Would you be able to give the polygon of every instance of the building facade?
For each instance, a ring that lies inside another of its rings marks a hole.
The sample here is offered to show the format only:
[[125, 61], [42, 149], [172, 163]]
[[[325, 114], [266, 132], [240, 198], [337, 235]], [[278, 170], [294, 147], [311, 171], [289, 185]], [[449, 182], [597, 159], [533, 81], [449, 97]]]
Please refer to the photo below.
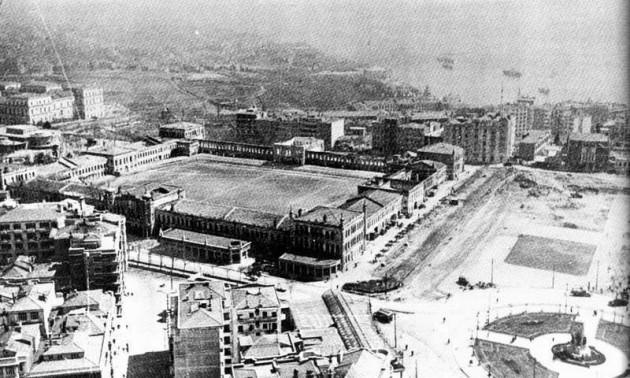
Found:
[[159, 136], [165, 138], [192, 139], [205, 139], [205, 130], [203, 125], [195, 123], [185, 122], [177, 122], [160, 126], [159, 131]]
[[169, 250], [177, 253], [178, 257], [183, 259], [207, 263], [222, 264], [241, 264], [247, 257], [252, 244], [246, 241], [228, 238], [179, 229], [174, 228], [162, 231], [159, 236], [160, 244]]
[[576, 171], [584, 171], [589, 172], [600, 171], [604, 171], [608, 169], [609, 157], [610, 150], [608, 142], [608, 138], [604, 135], [598, 134], [583, 134], [573, 133], [569, 135], [565, 148], [566, 150], [566, 165], [569, 170]]
[[445, 124], [443, 135], [444, 142], [461, 147], [465, 150], [465, 162], [476, 164], [494, 164], [506, 162], [512, 156], [514, 145], [514, 123], [511, 119], [500, 116], [495, 116], [487, 115], [480, 118], [454, 120]]
[[448, 180], [456, 180], [463, 171], [464, 169], [464, 149], [460, 147], [445, 143], [438, 143], [429, 145], [417, 150], [418, 158], [424, 160], [430, 160], [439, 162], [446, 165], [447, 173]]
[[92, 87], [79, 87], [73, 86], [69, 88], [74, 98], [78, 118], [88, 120], [103, 117], [104, 113], [104, 97], [102, 88]]

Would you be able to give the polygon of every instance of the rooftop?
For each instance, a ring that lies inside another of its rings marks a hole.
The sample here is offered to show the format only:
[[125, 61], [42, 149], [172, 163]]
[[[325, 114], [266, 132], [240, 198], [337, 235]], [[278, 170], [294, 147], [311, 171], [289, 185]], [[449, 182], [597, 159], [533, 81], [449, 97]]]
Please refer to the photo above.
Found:
[[0, 209], [0, 213], [5, 210], [5, 214], [0, 215], [0, 223], [30, 222], [45, 221], [53, 221], [65, 215], [65, 213], [57, 209], [57, 203], [35, 203], [31, 204], [20, 204], [16, 208], [8, 210], [4, 209]]
[[232, 247], [242, 247], [251, 243], [249, 242], [241, 240], [222, 237], [174, 228], [163, 231], [160, 237], [163, 239], [178, 241], [183, 241], [200, 245], [204, 245], [212, 247], [226, 249]]
[[249, 309], [261, 307], [269, 308], [270, 307], [280, 307], [280, 302], [277, 296], [276, 290], [273, 286], [251, 285], [232, 289], [232, 305], [236, 310]]
[[[292, 354], [296, 352], [294, 344], [294, 337], [291, 333], [285, 332], [286, 333], [274, 334], [264, 334], [256, 338], [246, 350], [242, 354], [244, 359], [267, 359], [276, 357], [280, 357]], [[239, 345], [241, 341], [239, 337]]]
[[195, 130], [204, 127], [200, 124], [187, 122], [177, 122], [173, 123], [167, 124], [160, 126], [160, 129], [169, 129], [188, 130]]
[[550, 131], [546, 130], [530, 130], [524, 136], [521, 142], [526, 144], [531, 143], [535, 143], [537, 142], [541, 139], [550, 136]]
[[323, 206], [317, 206], [296, 219], [298, 221], [322, 224], [330, 226], [339, 226], [344, 224], [349, 224], [357, 218], [361, 217], [361, 213], [359, 212], [352, 211], [339, 208], [334, 208]]
[[115, 299], [111, 294], [105, 293], [100, 288], [95, 290], [85, 291], [75, 291], [68, 294], [65, 298], [63, 303], [57, 307], [63, 311], [64, 313], [69, 311], [87, 307], [89, 302], [90, 311], [98, 315], [104, 315], [112, 311], [115, 305]]
[[178, 300], [177, 329], [196, 328], [206, 328], [223, 327], [224, 323], [223, 306], [223, 302], [226, 298], [227, 294], [224, 283], [219, 281], [206, 281], [202, 282], [189, 282], [181, 283], [178, 288], [179, 295]]
[[340, 260], [336, 259], [319, 259], [314, 257], [298, 255], [293, 254], [289, 253], [283, 253], [279, 258], [279, 260], [283, 261], [300, 263], [302, 264], [320, 267], [331, 267], [336, 266], [340, 264]]
[[608, 143], [608, 136], [601, 134], [579, 133], [571, 133], [569, 137], [569, 140], [574, 141], [591, 142]]
[[462, 147], [457, 146], [446, 143], [437, 143], [435, 144], [428, 145], [418, 149], [418, 152], [438, 153], [445, 154], [459, 154], [459, 155], [463, 154], [464, 150]]

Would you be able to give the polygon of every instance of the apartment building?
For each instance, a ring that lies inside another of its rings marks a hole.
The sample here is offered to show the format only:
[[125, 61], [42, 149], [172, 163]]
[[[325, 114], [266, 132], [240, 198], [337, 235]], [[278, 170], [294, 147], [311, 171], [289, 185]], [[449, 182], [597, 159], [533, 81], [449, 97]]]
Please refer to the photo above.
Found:
[[513, 120], [499, 115], [489, 114], [479, 118], [458, 118], [445, 124], [443, 135], [444, 142], [450, 144], [458, 146], [464, 149], [465, 153], [465, 162], [475, 164], [494, 164], [506, 162], [513, 154], [515, 137]]

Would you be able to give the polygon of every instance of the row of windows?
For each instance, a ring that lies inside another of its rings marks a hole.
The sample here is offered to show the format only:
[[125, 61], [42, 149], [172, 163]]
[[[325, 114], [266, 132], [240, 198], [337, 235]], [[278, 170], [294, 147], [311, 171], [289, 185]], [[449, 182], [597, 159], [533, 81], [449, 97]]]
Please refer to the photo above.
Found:
[[56, 220], [55, 222], [37, 222], [21, 223], [17, 223], [7, 224], [9, 223], [0, 224], [0, 231], [6, 231], [11, 229], [14, 230], [20, 230], [24, 229], [28, 230], [35, 229], [45, 229], [54, 228], [58, 227]]

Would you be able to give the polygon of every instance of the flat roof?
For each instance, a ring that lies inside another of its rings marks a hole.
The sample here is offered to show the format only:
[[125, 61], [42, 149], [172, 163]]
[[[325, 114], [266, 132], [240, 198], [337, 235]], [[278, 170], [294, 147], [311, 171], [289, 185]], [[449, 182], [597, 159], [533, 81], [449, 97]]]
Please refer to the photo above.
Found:
[[603, 134], [583, 133], [571, 133], [569, 137], [569, 140], [577, 141], [590, 142], [595, 142], [608, 143], [608, 136], [607, 136]]
[[0, 216], [0, 223], [21, 222], [34, 222], [44, 220], [55, 220], [64, 215], [64, 213], [57, 212], [57, 203], [35, 203], [31, 204], [21, 204], [14, 209], [10, 209]]
[[169, 129], [188, 130], [192, 130], [197, 129], [203, 127], [201, 124], [188, 122], [177, 122], [173, 123], [167, 124], [160, 126], [160, 129]]
[[182, 241], [201, 245], [205, 245], [218, 248], [227, 249], [231, 247], [239, 247], [241, 248], [252, 243], [242, 240], [229, 238], [213, 235], [184, 230], [176, 228], [172, 228], [162, 232], [161, 238], [177, 241]]
[[340, 259], [320, 259], [313, 257], [292, 254], [290, 253], [285, 253], [278, 258], [282, 261], [294, 262], [302, 264], [323, 267], [329, 267], [336, 266], [340, 264]]

